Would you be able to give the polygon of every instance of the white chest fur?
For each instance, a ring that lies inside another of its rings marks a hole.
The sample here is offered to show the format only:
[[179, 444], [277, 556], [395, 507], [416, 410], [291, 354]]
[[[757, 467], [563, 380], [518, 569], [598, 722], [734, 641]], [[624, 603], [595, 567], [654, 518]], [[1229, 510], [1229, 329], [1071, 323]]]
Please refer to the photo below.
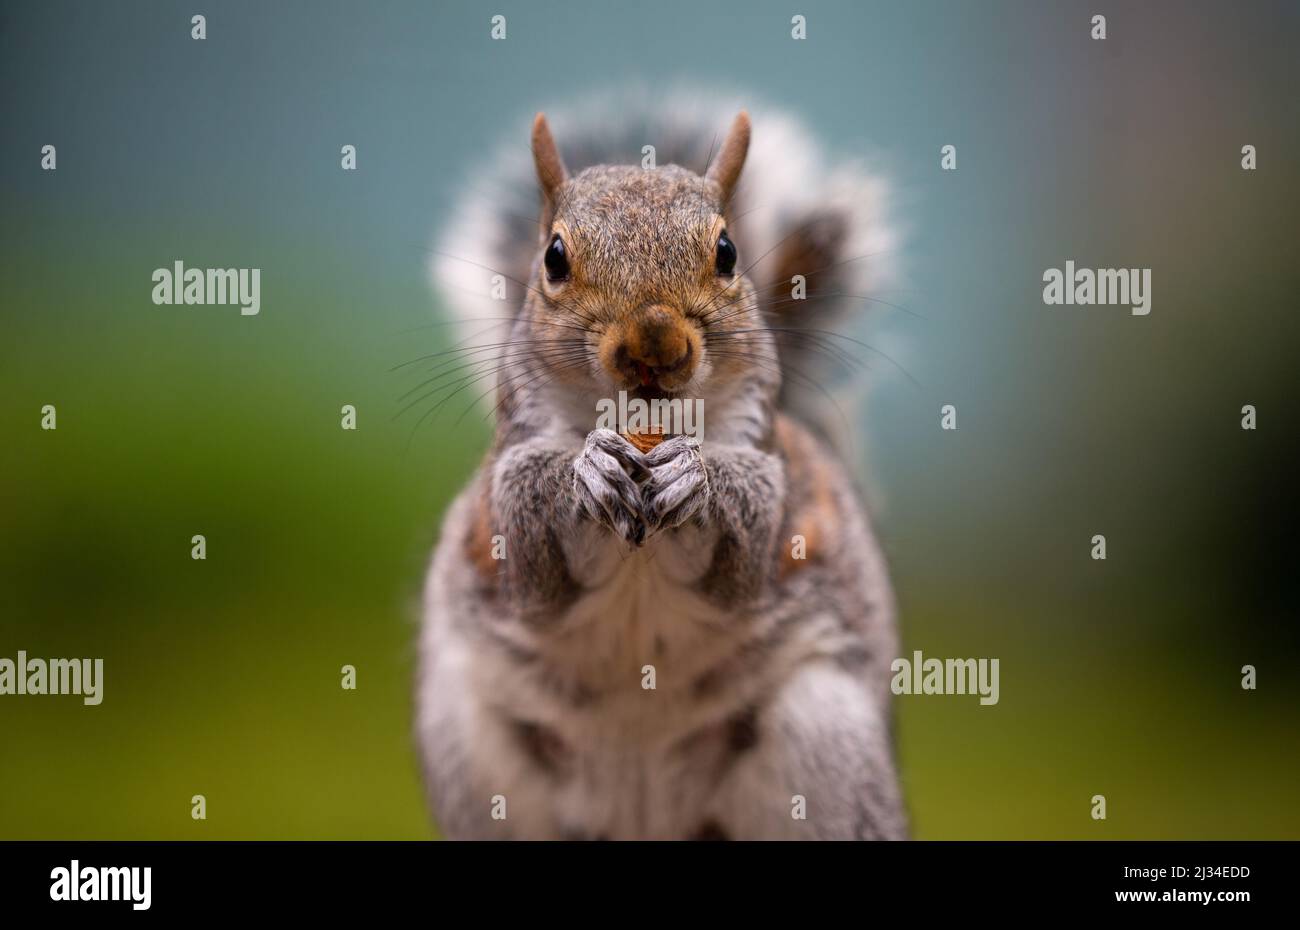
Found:
[[620, 545], [595, 527], [576, 538], [566, 550], [571, 574], [582, 591], [547, 638], [545, 650], [553, 663], [600, 692], [677, 691], [734, 646], [727, 612], [698, 594], [695, 586], [709, 568], [717, 534], [691, 527], [660, 532], [636, 550]]

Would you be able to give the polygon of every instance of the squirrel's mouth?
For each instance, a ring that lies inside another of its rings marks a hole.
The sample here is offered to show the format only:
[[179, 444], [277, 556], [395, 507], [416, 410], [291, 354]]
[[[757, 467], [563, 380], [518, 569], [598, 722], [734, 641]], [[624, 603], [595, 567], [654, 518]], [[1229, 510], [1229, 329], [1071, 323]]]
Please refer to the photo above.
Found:
[[649, 401], [668, 399], [676, 396], [677, 392], [673, 390], [667, 390], [659, 386], [657, 382], [638, 386], [628, 392], [628, 397]]

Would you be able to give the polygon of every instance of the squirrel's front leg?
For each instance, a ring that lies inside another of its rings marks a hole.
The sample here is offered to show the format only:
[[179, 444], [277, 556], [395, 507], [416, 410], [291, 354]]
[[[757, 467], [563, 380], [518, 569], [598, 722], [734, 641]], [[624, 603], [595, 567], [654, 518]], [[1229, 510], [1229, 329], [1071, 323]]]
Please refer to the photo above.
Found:
[[687, 436], [677, 436], [663, 441], [645, 456], [648, 474], [642, 487], [642, 507], [648, 534], [664, 529], [675, 528], [695, 516], [707, 505], [709, 498], [709, 482], [698, 439]]
[[508, 447], [498, 455], [491, 474], [489, 525], [507, 541], [509, 555], [504, 564], [505, 583], [525, 601], [540, 606], [563, 599], [570, 574], [565, 555], [571, 542], [582, 536], [584, 526], [594, 522], [632, 545], [640, 545], [646, 534], [639, 482], [649, 475], [643, 455], [624, 438], [609, 430], [592, 431], [576, 454], [572, 443], [554, 438], [541, 438]]
[[609, 529], [626, 542], [639, 547], [647, 533], [647, 522], [643, 513], [642, 496], [638, 484], [649, 476], [646, 458], [640, 451], [618, 433], [608, 429], [597, 429], [588, 434], [582, 451], [573, 461], [573, 493], [579, 507], [587, 517]]
[[666, 440], [644, 457], [649, 474], [642, 484], [642, 508], [649, 533], [673, 529], [693, 520], [718, 534], [709, 582], [716, 592], [729, 597], [757, 593], [771, 568], [776, 537], [784, 510], [784, 471], [778, 457], [749, 447], [712, 445], [706, 456], [696, 438], [681, 436]]

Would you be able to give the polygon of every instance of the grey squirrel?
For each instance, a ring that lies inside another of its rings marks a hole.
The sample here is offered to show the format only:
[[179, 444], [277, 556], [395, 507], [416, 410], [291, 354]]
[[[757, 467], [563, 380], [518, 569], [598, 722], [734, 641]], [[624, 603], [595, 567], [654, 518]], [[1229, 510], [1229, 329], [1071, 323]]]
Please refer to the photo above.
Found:
[[[416, 735], [434, 821], [449, 838], [664, 839], [905, 838], [907, 823], [892, 750], [889, 666], [897, 651], [894, 603], [886, 566], [857, 493], [816, 410], [823, 327], [880, 285], [891, 240], [881, 215], [881, 183], [854, 165], [827, 166], [806, 134], [787, 116], [727, 112], [697, 99], [582, 109], [574, 120], [534, 119], [528, 182], [541, 192], [540, 218], [522, 217], [503, 206], [522, 181], [519, 160], [505, 156], [466, 197], [435, 271], [465, 320], [501, 321], [505, 338], [486, 347], [496, 379], [495, 437], [483, 464], [447, 512], [426, 583], [416, 691]], [[597, 402], [622, 392], [646, 399], [701, 400], [709, 426], [703, 436], [674, 435], [645, 450], [617, 430], [596, 428]], [[485, 298], [492, 274], [508, 284], [505, 302]], [[646, 145], [653, 145], [658, 166], [636, 164]]]

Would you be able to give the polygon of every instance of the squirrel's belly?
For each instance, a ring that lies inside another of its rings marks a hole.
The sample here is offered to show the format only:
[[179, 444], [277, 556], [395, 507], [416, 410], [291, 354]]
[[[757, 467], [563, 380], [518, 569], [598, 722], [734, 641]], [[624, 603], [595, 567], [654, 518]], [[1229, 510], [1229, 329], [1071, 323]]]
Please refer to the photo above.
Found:
[[717, 732], [716, 709], [695, 697], [694, 683], [738, 649], [737, 623], [723, 610], [701, 598], [693, 584], [672, 570], [673, 553], [640, 550], [625, 557], [618, 570], [599, 588], [587, 591], [571, 608], [564, 625], [573, 631], [565, 672], [578, 676], [599, 699], [559, 729], [574, 757], [575, 780], [555, 800], [581, 835], [633, 838], [682, 839], [698, 831], [705, 818], [704, 791], [710, 783], [711, 766], [723, 749], [723, 739]]
[[728, 631], [738, 626], [728, 611], [705, 598], [699, 591], [698, 580], [707, 571], [713, 540], [693, 529], [664, 533], [634, 552], [626, 552], [607, 545], [599, 564], [589, 563], [581, 594], [567, 609], [559, 627], [567, 632], [559, 644], [564, 653], [553, 658], [600, 690], [657, 690], [680, 685], [726, 655], [737, 643]]

